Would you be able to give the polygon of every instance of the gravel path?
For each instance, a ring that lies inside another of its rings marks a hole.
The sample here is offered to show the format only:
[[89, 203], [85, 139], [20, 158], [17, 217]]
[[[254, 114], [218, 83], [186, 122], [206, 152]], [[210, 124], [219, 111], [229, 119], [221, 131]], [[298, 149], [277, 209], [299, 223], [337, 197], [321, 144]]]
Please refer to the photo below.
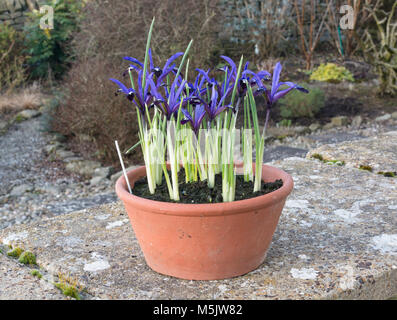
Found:
[[[90, 181], [78, 176], [69, 174], [65, 170], [65, 164], [61, 161], [50, 161], [48, 156], [44, 151], [51, 141], [51, 136], [41, 131], [40, 118], [34, 118], [18, 124], [13, 124], [6, 134], [0, 136], [0, 229], [16, 224], [26, 223], [46, 217], [54, 216], [106, 203], [112, 202], [117, 200], [114, 190], [114, 183], [106, 178], [97, 185], [90, 185]], [[313, 133], [299, 136], [287, 137], [281, 140], [275, 140], [266, 147], [264, 162], [291, 157], [305, 157], [308, 150], [324, 144], [360, 139], [371, 136], [378, 133], [397, 129], [397, 120], [385, 124], [373, 122], [363, 125], [359, 128], [347, 127], [339, 127], [328, 130], [318, 130]]]
[[16, 224], [26, 223], [40, 218], [44, 216], [48, 217], [73, 211], [117, 200], [113, 190], [113, 184], [106, 180], [98, 186], [92, 186], [86, 181], [77, 176], [69, 174], [64, 170], [64, 163], [57, 161], [49, 161], [44, 149], [50, 142], [51, 136], [41, 131], [40, 118], [35, 118], [13, 125], [4, 135], [0, 136], [0, 229]]

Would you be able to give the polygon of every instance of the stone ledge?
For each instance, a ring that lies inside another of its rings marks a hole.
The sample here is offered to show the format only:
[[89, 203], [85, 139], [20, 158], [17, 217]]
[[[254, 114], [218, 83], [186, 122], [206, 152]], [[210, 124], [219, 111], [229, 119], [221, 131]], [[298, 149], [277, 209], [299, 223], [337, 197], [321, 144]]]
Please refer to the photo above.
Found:
[[86, 288], [88, 296], [100, 299], [385, 299], [397, 294], [397, 179], [391, 179], [364, 171], [298, 158], [290, 158], [271, 163], [294, 175], [295, 189], [287, 201], [266, 260], [258, 269], [244, 276], [218, 281], [191, 281], [181, 280], [156, 273], [147, 266], [121, 203], [115, 203], [85, 210], [23, 226], [17, 226], [0, 231], [0, 242], [20, 244], [36, 254], [38, 264], [50, 274], [65, 273], [77, 278], [80, 284]]
[[58, 289], [54, 288], [54, 286], [44, 280], [40, 280], [32, 275], [30, 273], [30, 269], [22, 266], [18, 266], [16, 262], [0, 253], [0, 300], [61, 300], [65, 298]]
[[328, 144], [312, 150], [306, 156], [308, 159], [317, 154], [321, 155], [324, 159], [344, 161], [348, 167], [360, 168], [361, 165], [372, 169], [375, 173], [380, 171], [385, 172], [397, 172], [397, 131], [391, 131], [377, 136], [356, 141], [348, 141], [336, 144]]

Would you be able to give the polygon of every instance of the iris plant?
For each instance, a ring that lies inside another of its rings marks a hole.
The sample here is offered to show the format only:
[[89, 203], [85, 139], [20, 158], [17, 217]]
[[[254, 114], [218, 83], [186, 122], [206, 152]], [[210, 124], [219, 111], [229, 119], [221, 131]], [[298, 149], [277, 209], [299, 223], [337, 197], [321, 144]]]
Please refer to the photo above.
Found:
[[[292, 82], [280, 82], [282, 66], [278, 61], [272, 75], [266, 70], [255, 72], [250, 69], [247, 61], [243, 68], [243, 56], [238, 65], [229, 57], [221, 56], [226, 65], [213, 72], [221, 72], [222, 80], [211, 76], [211, 70], [196, 69], [195, 83], [188, 82], [190, 60], [186, 60], [192, 41], [184, 52], [179, 52], [171, 56], [161, 68], [154, 64], [150, 43], [154, 22], [153, 18], [148, 37], [144, 63], [135, 58], [129, 57], [123, 58], [131, 63], [127, 71], [130, 77], [131, 87], [127, 86], [118, 80], [109, 79], [119, 86], [118, 92], [123, 93], [136, 107], [138, 116], [139, 134], [139, 142], [133, 148], [140, 144], [143, 152], [149, 188], [152, 194], [161, 182], [163, 175], [167, 184], [170, 198], [179, 202], [178, 175], [179, 170], [185, 170], [186, 183], [205, 179], [210, 189], [215, 186], [215, 174], [222, 174], [222, 189], [223, 201], [233, 201], [236, 187], [235, 150], [235, 143], [238, 132], [235, 126], [241, 104], [243, 106], [244, 128], [242, 135], [243, 159], [243, 172], [245, 180], [254, 182], [254, 191], [260, 191], [265, 137], [270, 113], [277, 101], [294, 89], [307, 93], [306, 89]], [[261, 95], [266, 99], [266, 116], [262, 133], [259, 129], [259, 124], [262, 120], [258, 119], [255, 97]], [[252, 165], [254, 148], [256, 150], [255, 173]], [[168, 167], [165, 161], [168, 155]], [[170, 179], [168, 168], [172, 174]], [[177, 62], [182, 57], [178, 67]]]

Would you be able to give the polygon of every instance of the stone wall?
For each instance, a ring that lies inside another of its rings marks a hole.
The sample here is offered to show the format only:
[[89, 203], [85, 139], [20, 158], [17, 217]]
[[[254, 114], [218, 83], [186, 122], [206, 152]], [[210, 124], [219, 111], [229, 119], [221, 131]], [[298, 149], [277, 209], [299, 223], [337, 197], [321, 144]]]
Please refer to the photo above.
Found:
[[34, 9], [38, 9], [39, 7], [40, 0], [0, 0], [0, 23], [4, 23], [4, 22], [8, 23], [16, 29], [22, 29], [27, 18], [27, 13]]

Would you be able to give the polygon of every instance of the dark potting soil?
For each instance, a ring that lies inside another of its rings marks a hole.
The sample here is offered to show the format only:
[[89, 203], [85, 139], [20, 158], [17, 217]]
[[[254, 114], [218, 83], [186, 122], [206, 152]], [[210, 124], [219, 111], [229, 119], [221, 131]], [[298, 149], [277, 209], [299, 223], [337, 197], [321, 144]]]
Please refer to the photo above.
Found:
[[[219, 203], [223, 202], [222, 191], [222, 178], [221, 174], [215, 175], [215, 184], [214, 188], [210, 189], [207, 184], [207, 181], [201, 181], [186, 183], [184, 170], [180, 170], [178, 175], [180, 200], [178, 203], [192, 204], [213, 203]], [[273, 182], [262, 183], [261, 190], [257, 192], [253, 192], [254, 186], [254, 182], [245, 182], [243, 175], [236, 175], [236, 186], [235, 201], [247, 199], [263, 195], [274, 191], [282, 187], [283, 181], [280, 179]], [[175, 202], [169, 198], [168, 188], [164, 177], [161, 185], [156, 187], [155, 194], [150, 194], [146, 177], [144, 177], [137, 181], [136, 181], [132, 191], [134, 195], [147, 199], [165, 202]]]

